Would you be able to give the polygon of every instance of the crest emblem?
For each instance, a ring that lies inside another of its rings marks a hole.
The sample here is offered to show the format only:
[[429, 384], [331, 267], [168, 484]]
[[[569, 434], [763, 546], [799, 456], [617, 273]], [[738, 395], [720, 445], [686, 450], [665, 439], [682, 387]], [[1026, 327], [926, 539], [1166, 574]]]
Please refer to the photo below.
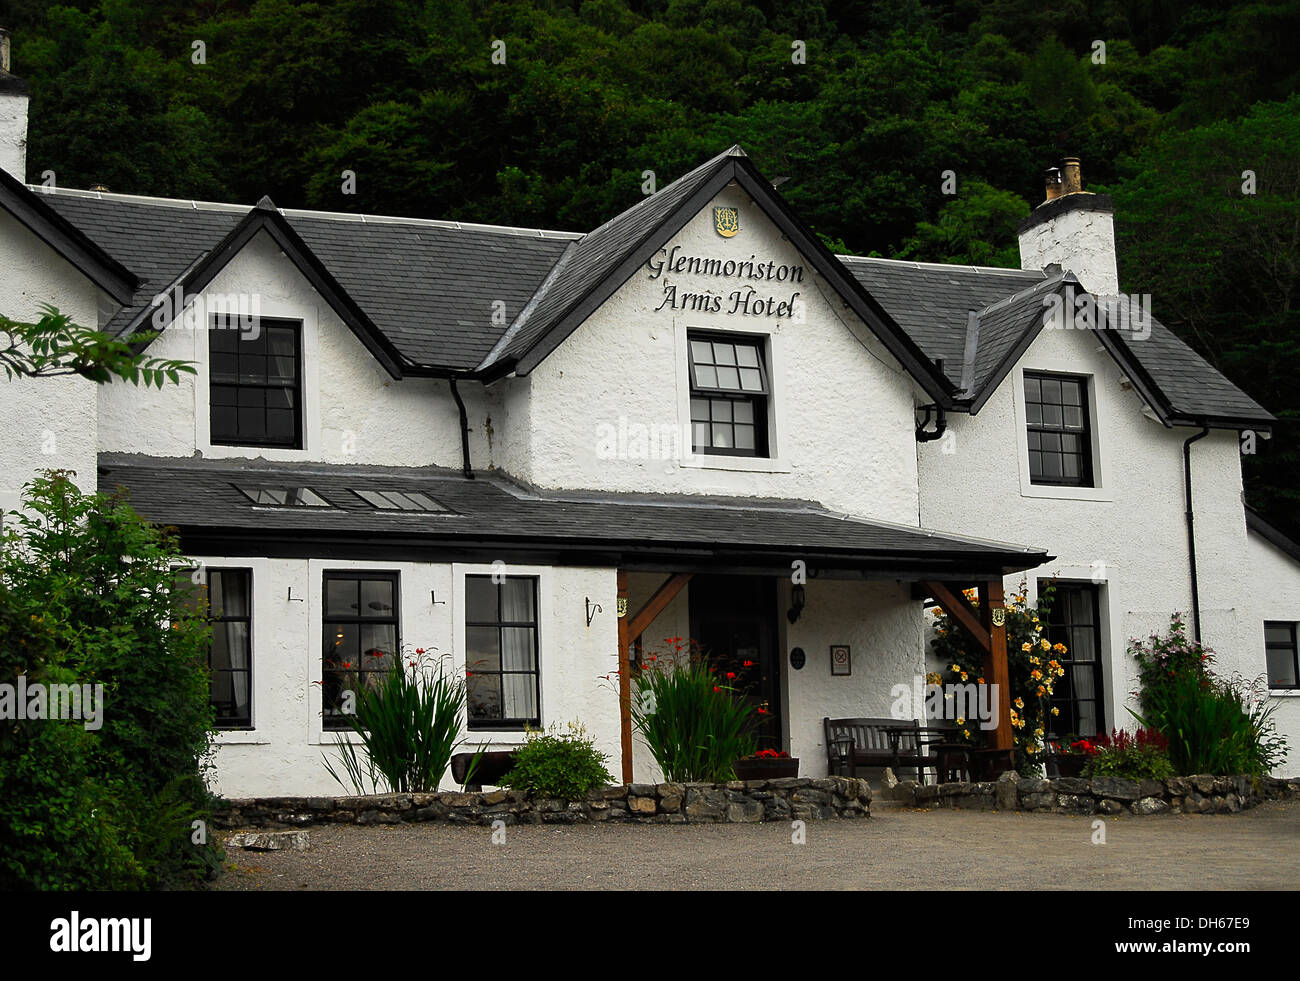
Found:
[[628, 602], [626, 598], [619, 598], [617, 601], [617, 616], [620, 618], [625, 617], [627, 613], [627, 604]]
[[991, 610], [991, 619], [994, 626], [1001, 627], [1005, 625], [1006, 619], [1006, 610], [1002, 607], [996, 607]]
[[713, 210], [715, 229], [720, 236], [727, 238], [735, 236], [739, 230], [739, 224], [738, 207], [715, 207]]

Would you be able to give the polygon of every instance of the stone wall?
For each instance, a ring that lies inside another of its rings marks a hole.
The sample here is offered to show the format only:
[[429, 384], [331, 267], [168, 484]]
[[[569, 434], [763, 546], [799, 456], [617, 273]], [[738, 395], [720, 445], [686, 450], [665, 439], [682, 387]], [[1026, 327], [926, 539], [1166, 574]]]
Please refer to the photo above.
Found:
[[691, 783], [632, 784], [593, 791], [582, 801], [534, 798], [521, 791], [499, 790], [486, 793], [412, 793], [343, 797], [256, 798], [231, 800], [217, 812], [215, 823], [219, 828], [296, 827], [330, 823], [389, 824], [417, 821], [437, 821], [466, 825], [490, 825], [499, 819], [508, 825], [618, 822], [673, 824], [702, 823], [738, 823], [868, 817], [872, 793], [867, 780], [831, 777], [823, 778], [786, 778], [761, 781], [734, 781], [723, 784]]
[[1008, 771], [995, 782], [957, 783], [919, 786], [911, 780], [897, 785], [891, 797], [916, 807], [943, 807], [978, 810], [1036, 811], [1085, 815], [1130, 813], [1138, 815], [1165, 813], [1233, 813], [1256, 806], [1264, 800], [1300, 798], [1300, 778], [1289, 778], [1199, 775], [1162, 780], [1132, 780], [1113, 777], [1083, 778], [1027, 779]]

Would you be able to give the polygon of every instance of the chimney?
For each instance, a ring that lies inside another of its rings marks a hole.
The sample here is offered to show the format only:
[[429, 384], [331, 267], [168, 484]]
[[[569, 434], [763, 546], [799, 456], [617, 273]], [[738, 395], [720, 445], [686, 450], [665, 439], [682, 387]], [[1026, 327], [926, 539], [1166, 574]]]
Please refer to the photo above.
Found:
[[1046, 198], [1018, 227], [1021, 264], [1024, 269], [1043, 269], [1053, 264], [1074, 273], [1088, 291], [1100, 296], [1116, 296], [1119, 292], [1113, 219], [1114, 207], [1110, 195], [1100, 195], [1082, 190], [1081, 161], [1076, 157], [1066, 157], [1059, 172], [1056, 168], [1048, 169], [1046, 180]]
[[11, 73], [10, 35], [8, 30], [0, 27], [0, 167], [19, 180], [25, 182], [28, 102], [28, 86], [26, 82]]

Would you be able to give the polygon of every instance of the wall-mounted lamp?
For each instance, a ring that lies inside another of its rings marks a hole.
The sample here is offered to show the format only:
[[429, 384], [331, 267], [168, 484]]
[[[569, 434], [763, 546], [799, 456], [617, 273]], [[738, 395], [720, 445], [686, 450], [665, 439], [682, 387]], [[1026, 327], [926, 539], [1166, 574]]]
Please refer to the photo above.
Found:
[[791, 597], [792, 605], [787, 613], [787, 617], [790, 624], [794, 624], [800, 617], [804, 608], [806, 599], [805, 588], [803, 585], [793, 585], [791, 592]]
[[586, 623], [588, 628], [590, 627], [595, 615], [599, 613], [603, 613], [602, 607], [598, 604], [592, 604], [588, 596], [585, 598], [586, 612]]

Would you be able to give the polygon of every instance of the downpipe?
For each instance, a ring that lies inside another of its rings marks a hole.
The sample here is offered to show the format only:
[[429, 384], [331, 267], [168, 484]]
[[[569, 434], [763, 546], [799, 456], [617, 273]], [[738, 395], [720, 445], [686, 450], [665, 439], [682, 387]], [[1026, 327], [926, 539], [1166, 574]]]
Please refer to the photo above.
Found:
[[1200, 644], [1201, 634], [1198, 576], [1197, 571], [1192, 492], [1191, 458], [1190, 454], [1191, 444], [1200, 440], [1209, 434], [1209, 427], [1203, 424], [1200, 432], [1188, 438], [1183, 445], [1185, 492], [1185, 514], [1187, 533], [1191, 587], [1194, 640]]

